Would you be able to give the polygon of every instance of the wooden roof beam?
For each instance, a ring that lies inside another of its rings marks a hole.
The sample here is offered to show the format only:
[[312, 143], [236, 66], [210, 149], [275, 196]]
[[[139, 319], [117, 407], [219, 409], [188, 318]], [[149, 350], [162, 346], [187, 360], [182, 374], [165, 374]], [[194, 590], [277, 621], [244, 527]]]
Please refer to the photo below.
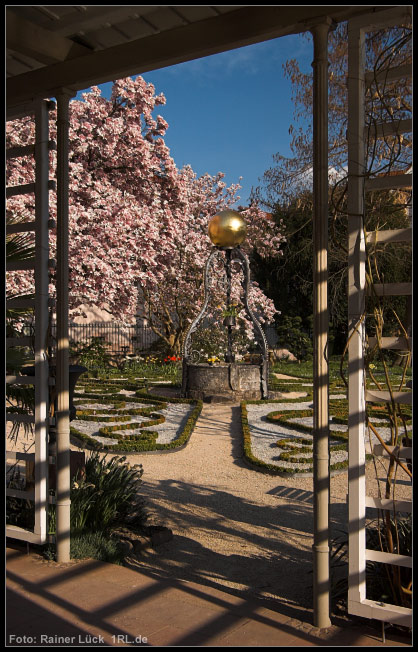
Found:
[[328, 15], [335, 20], [346, 20], [349, 16], [378, 9], [373, 6], [352, 7], [336, 6], [249, 6], [220, 15], [93, 53], [9, 78], [6, 83], [6, 94], [8, 107], [39, 97], [53, 97], [58, 88], [65, 87], [78, 91], [95, 85], [138, 74], [282, 36], [308, 30], [312, 22]]
[[66, 61], [66, 60], [91, 54], [92, 50], [73, 41], [48, 30], [18, 16], [7, 8], [6, 13], [6, 47], [15, 52], [23, 54], [34, 59], [39, 62], [48, 65]]

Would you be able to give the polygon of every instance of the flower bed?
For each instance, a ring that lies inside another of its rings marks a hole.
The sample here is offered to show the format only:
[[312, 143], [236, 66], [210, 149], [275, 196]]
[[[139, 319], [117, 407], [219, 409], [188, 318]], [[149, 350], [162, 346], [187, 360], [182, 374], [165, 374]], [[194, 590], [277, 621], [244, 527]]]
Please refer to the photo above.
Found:
[[[301, 399], [295, 399], [284, 402], [284, 398], [266, 401], [245, 401], [241, 403], [241, 418], [245, 458], [255, 467], [272, 474], [304, 474], [313, 472], [313, 423], [313, 410], [310, 402], [301, 402]], [[347, 401], [343, 398], [330, 400], [330, 413], [336, 415], [330, 428], [330, 471], [336, 471], [346, 468], [348, 464], [347, 442], [348, 443], [346, 407]]]
[[[176, 449], [185, 445], [189, 439], [202, 407], [202, 402], [189, 399], [179, 399], [162, 397], [148, 394], [132, 382], [124, 383], [119, 381], [120, 389], [113, 383], [98, 381], [93, 385], [85, 383], [83, 392], [76, 392], [74, 402], [77, 408], [76, 425], [71, 427], [71, 435], [84, 445], [94, 449], [109, 450], [116, 452], [141, 452]], [[163, 440], [159, 441], [160, 433], [157, 427], [163, 424], [170, 429]], [[175, 408], [182, 405], [190, 409], [181, 410]], [[92, 428], [91, 422], [97, 423], [98, 429]], [[178, 426], [173, 428], [170, 419]], [[81, 382], [78, 389], [84, 386]]]

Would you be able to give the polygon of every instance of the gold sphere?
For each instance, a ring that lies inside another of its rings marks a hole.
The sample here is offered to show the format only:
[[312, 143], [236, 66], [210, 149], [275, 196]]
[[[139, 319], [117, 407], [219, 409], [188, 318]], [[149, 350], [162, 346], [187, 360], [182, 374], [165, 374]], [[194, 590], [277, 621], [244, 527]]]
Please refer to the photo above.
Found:
[[240, 213], [229, 209], [220, 212], [210, 219], [208, 228], [210, 239], [215, 246], [229, 248], [234, 248], [243, 242], [246, 236], [247, 228], [244, 220]]

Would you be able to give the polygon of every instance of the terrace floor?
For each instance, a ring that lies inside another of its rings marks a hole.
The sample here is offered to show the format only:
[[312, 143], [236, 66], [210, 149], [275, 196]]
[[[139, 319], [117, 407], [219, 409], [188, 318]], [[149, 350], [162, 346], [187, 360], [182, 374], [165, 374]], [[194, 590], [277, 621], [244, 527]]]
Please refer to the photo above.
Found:
[[341, 625], [335, 623], [328, 630], [318, 630], [308, 623], [300, 621], [283, 614], [279, 604], [237, 597], [223, 590], [194, 583], [153, 576], [149, 571], [143, 572], [92, 560], [76, 561], [65, 564], [50, 562], [33, 553], [26, 554], [25, 548], [21, 545], [7, 548], [7, 646], [18, 646], [120, 646], [138, 645], [159, 646], [332, 646], [412, 646], [410, 638], [392, 629], [387, 631], [383, 644], [380, 624], [367, 622]]

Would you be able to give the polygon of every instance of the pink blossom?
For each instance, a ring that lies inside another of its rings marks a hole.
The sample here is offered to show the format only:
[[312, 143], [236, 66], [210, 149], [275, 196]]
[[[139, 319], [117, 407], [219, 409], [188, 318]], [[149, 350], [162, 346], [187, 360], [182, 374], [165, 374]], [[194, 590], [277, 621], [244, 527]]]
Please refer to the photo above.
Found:
[[[155, 96], [155, 87], [139, 77], [119, 80], [114, 83], [110, 100], [102, 97], [99, 87], [94, 87], [70, 104], [70, 181], [69, 192], [70, 226], [69, 252], [70, 272], [69, 294], [71, 318], [81, 313], [83, 304], [105, 307], [119, 320], [131, 322], [138, 312], [163, 337], [177, 338], [198, 312], [203, 298], [203, 269], [212, 246], [207, 233], [209, 219], [219, 211], [234, 205], [238, 201], [239, 183], [226, 187], [223, 173], [198, 177], [189, 165], [178, 170], [163, 139], [169, 125], [162, 117], [152, 118], [153, 109], [166, 103], [163, 94]], [[261, 255], [276, 255], [283, 238], [274, 223], [255, 205], [242, 212], [248, 224], [248, 237], [242, 248], [249, 253], [255, 246]], [[7, 185], [16, 185], [34, 180], [34, 162], [31, 156], [10, 160], [7, 166]], [[34, 124], [25, 118], [6, 123], [6, 138], [8, 147], [34, 142]], [[33, 219], [33, 196], [25, 195], [7, 200], [7, 213], [26, 220]], [[276, 311], [273, 304], [254, 284], [251, 295], [252, 306], [269, 321]], [[26, 292], [33, 288], [33, 279], [30, 273], [8, 273], [8, 282], [12, 292]], [[50, 192], [50, 218], [56, 218], [56, 193]], [[56, 152], [50, 152], [51, 179], [55, 176]], [[56, 114], [52, 112], [50, 126], [52, 139], [56, 136]], [[51, 231], [51, 258], [55, 250], [55, 232]], [[233, 292], [239, 299], [239, 282]], [[221, 282], [219, 269], [216, 282]]]

